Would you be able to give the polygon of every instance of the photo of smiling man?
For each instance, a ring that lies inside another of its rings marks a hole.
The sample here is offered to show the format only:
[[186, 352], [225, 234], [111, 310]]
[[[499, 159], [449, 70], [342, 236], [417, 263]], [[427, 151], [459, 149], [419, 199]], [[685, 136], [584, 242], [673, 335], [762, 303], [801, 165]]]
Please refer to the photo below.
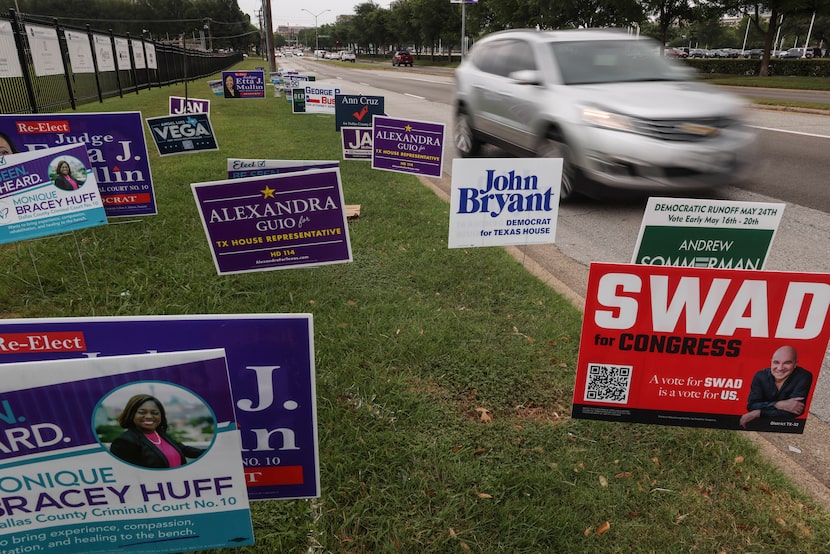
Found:
[[739, 419], [742, 428], [753, 429], [755, 420], [793, 420], [804, 413], [813, 378], [811, 373], [798, 365], [798, 354], [794, 347], [786, 345], [777, 349], [774, 353], [769, 367], [757, 372], [753, 377], [747, 403], [747, 412]]

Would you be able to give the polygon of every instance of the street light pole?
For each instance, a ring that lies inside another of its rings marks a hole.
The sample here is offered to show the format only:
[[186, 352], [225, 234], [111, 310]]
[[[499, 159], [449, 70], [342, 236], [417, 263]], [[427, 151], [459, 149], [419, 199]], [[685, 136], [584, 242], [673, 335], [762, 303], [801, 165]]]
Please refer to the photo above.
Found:
[[319, 39], [317, 22], [317, 18], [324, 13], [331, 11], [330, 9], [323, 10], [317, 14], [315, 14], [310, 11], [306, 9], [301, 9], [301, 11], [305, 11], [313, 16], [315, 21], [315, 50], [319, 50]]

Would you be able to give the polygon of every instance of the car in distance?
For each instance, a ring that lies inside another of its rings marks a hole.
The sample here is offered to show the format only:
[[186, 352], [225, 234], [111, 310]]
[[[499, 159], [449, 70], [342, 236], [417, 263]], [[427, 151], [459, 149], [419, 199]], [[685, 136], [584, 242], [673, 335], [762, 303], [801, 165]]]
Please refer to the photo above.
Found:
[[779, 59], [790, 59], [809, 58], [813, 58], [813, 53], [810, 48], [805, 52], [805, 48], [791, 48], [785, 51], [784, 51], [779, 54]]
[[515, 155], [563, 158], [562, 200], [577, 192], [598, 198], [637, 191], [667, 194], [706, 189], [745, 179], [751, 174], [757, 145], [756, 133], [744, 123], [746, 101], [694, 80], [691, 67], [661, 55], [660, 45], [652, 40], [612, 30], [537, 31], [532, 29], [501, 31], [479, 39], [456, 70], [453, 135], [455, 147], [463, 158], [476, 155], [484, 142], [495, 145]]
[[356, 62], [356, 56], [354, 52], [346, 51], [341, 51], [340, 54], [340, 60], [342, 61], [346, 61], [354, 63]]
[[392, 61], [392, 65], [400, 67], [406, 65], [412, 68], [413, 64], [413, 56], [409, 51], [405, 50], [399, 50], [394, 53]]

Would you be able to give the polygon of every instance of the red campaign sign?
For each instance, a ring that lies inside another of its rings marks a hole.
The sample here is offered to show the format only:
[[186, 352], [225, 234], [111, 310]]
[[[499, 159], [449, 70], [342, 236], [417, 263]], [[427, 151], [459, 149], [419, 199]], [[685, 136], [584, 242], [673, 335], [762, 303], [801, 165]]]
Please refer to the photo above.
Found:
[[573, 418], [683, 426], [802, 433], [830, 335], [830, 274], [737, 270], [700, 269], [684, 267], [593, 263], [590, 270], [573, 402]]

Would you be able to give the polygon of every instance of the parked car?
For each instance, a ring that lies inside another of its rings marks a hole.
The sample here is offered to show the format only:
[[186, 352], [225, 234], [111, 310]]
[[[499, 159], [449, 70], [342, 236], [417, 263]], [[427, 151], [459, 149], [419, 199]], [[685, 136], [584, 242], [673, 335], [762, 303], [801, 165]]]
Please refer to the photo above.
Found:
[[757, 134], [744, 123], [746, 101], [700, 82], [693, 81], [694, 70], [661, 55], [658, 42], [612, 30], [569, 30], [555, 31], [513, 30], [494, 33], [479, 40], [456, 70], [456, 97], [453, 136], [456, 149], [464, 157], [476, 155], [483, 143], [491, 143], [515, 155], [564, 158], [561, 197], [566, 199], [576, 192], [598, 197], [641, 191], [665, 193], [712, 188], [747, 178], [756, 162]]
[[779, 59], [786, 59], [811, 58], [813, 57], [813, 52], [808, 49], [805, 54], [805, 48], [791, 48], [785, 51], [784, 51], [779, 54]]
[[761, 59], [763, 56], [764, 49], [750, 49], [748, 53], [748, 58], [753, 59]]
[[354, 63], [356, 62], [356, 56], [354, 52], [345, 51], [341, 51], [343, 52], [340, 52], [340, 60], [343, 61], [348, 61]]
[[400, 66], [407, 65], [412, 67], [414, 62], [413, 57], [409, 51], [405, 50], [397, 50], [393, 56], [392, 63], [393, 66]]
[[681, 49], [673, 48], [666, 48], [664, 52], [665, 56], [673, 58], [687, 58], [690, 54]]

